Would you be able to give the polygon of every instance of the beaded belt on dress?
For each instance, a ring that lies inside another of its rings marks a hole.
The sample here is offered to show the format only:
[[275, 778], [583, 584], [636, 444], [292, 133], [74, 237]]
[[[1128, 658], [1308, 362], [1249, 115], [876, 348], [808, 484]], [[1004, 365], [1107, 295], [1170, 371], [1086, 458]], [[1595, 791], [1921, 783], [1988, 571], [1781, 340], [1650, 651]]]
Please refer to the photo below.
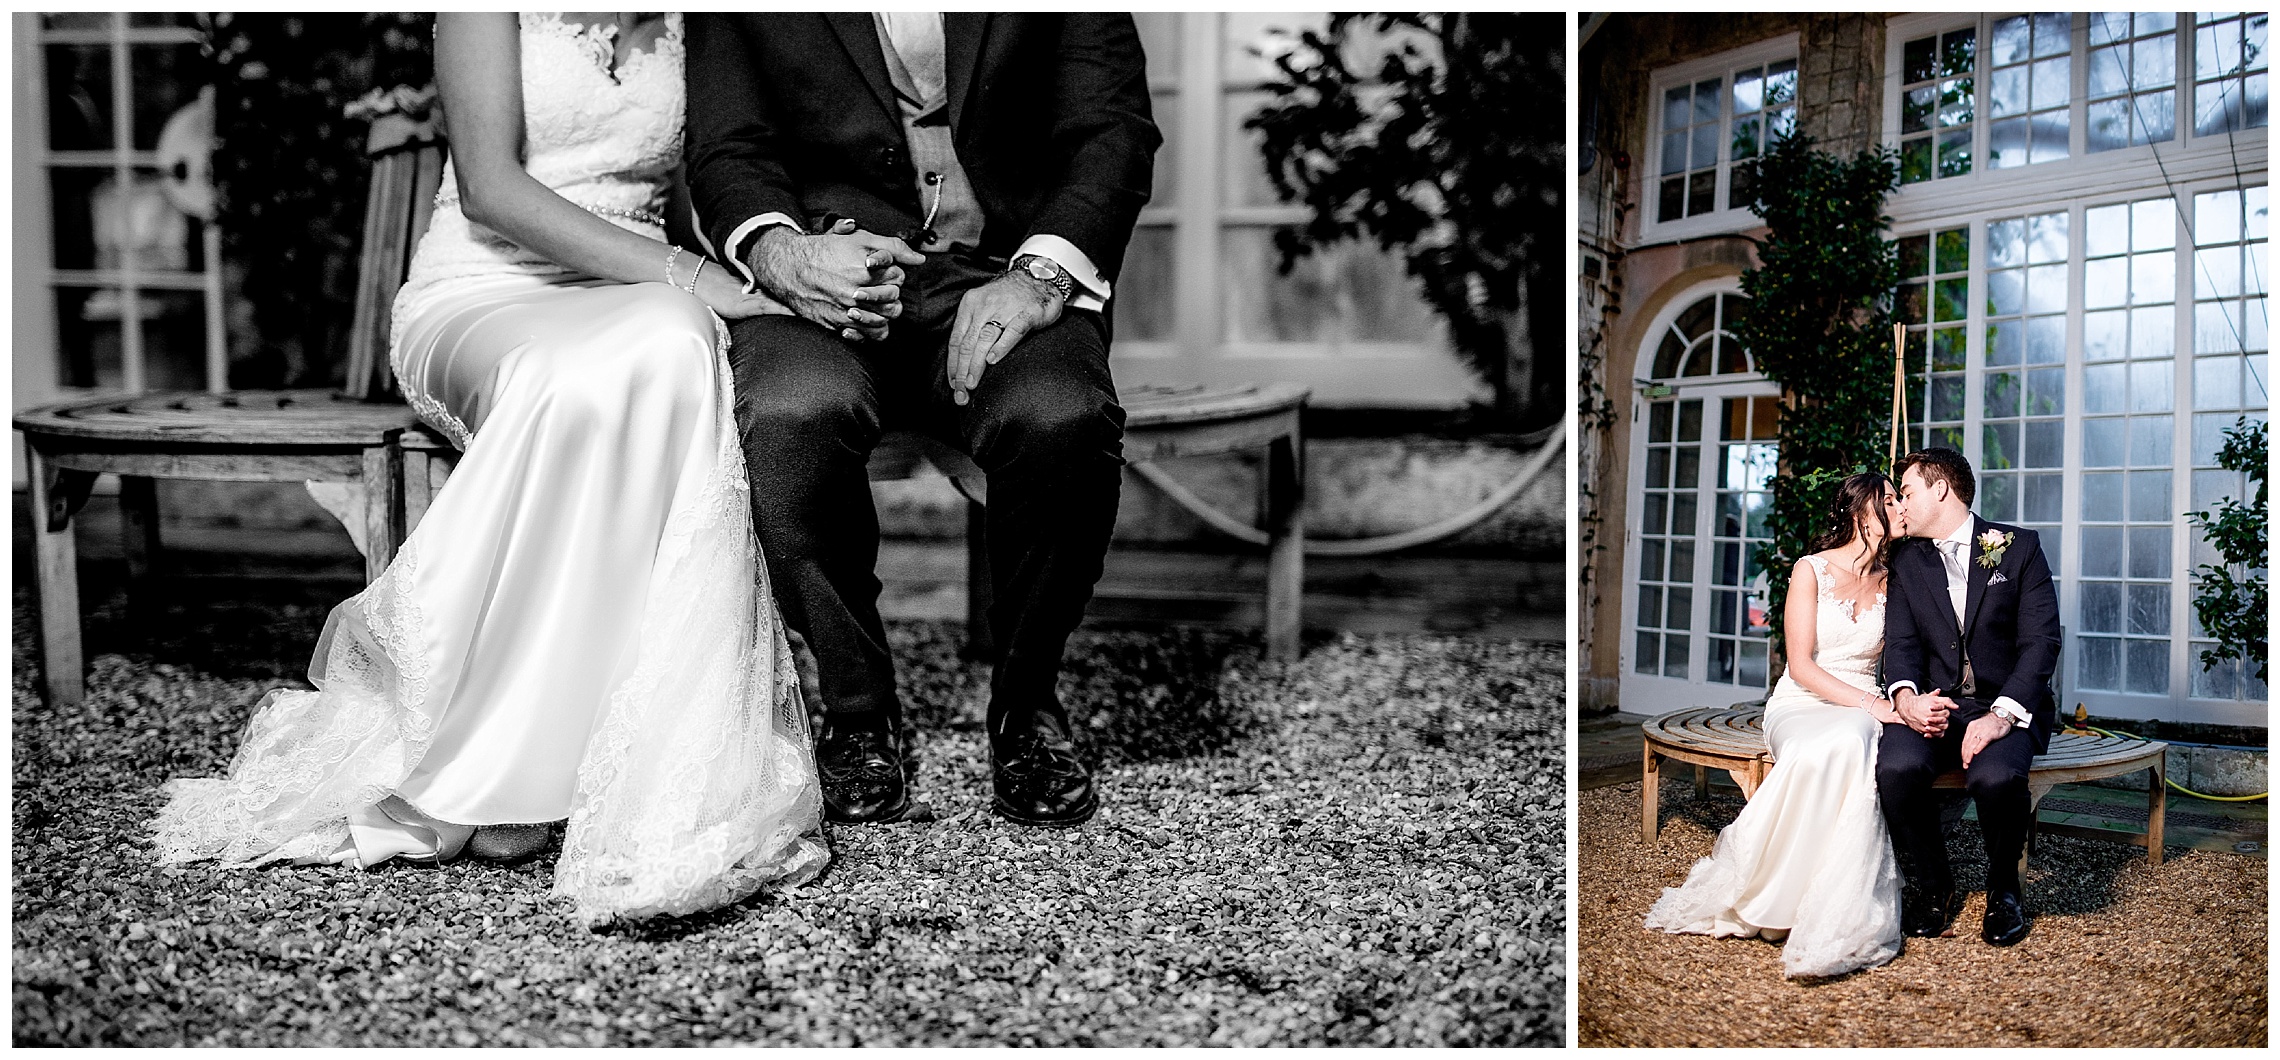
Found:
[[[662, 228], [666, 223], [663, 215], [652, 211], [625, 209], [588, 205], [571, 200], [572, 204], [598, 216], [622, 218]], [[433, 202], [437, 208], [456, 207], [460, 202], [455, 190], [446, 189], [438, 192]]]

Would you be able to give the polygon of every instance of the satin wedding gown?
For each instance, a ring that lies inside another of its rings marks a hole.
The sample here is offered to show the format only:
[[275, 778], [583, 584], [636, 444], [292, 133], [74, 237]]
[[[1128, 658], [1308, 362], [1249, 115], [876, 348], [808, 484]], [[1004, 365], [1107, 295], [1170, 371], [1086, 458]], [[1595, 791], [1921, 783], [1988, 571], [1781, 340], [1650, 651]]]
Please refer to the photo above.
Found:
[[[1782, 963], [1786, 977], [1832, 976], [1888, 962], [1901, 952], [1897, 864], [1876, 796], [1875, 767], [1882, 724], [1855, 704], [1831, 704], [1783, 675], [1766, 701], [1763, 726], [1775, 763], [1741, 814], [1719, 834], [1712, 855], [1697, 862], [1683, 886], [1666, 889], [1647, 915], [1646, 927], [1677, 933], [1762, 937], [1783, 942]], [[1851, 601], [1836, 599], [1827, 560], [1811, 556], [1817, 587], [1815, 663], [1849, 685], [1873, 692], [1883, 633], [1884, 595], [1864, 614], [1854, 615]]]
[[[722, 324], [699, 300], [664, 283], [623, 284], [571, 273], [466, 220], [447, 169], [433, 220], [396, 302], [392, 365], [413, 408], [463, 448], [464, 458], [396, 559], [368, 589], [332, 612], [311, 664], [312, 691], [274, 690], [251, 718], [226, 780], [173, 780], [156, 841], [165, 862], [377, 864], [392, 857], [450, 859], [479, 825], [568, 821], [553, 891], [574, 900], [586, 922], [698, 911], [812, 877], [827, 861], [804, 705], [754, 537]], [[546, 186], [613, 223], [658, 239], [666, 180], [679, 159], [683, 109], [682, 20], [672, 14], [656, 46], [611, 70], [613, 31], [525, 13], [520, 31], [527, 169]]]

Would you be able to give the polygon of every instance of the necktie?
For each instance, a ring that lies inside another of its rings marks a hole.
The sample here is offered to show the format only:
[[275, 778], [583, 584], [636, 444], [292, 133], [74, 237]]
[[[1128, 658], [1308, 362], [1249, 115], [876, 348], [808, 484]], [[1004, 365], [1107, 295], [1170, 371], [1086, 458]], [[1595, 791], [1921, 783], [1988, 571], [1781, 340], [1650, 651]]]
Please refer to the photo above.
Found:
[[1964, 554], [1965, 542], [1944, 540], [1939, 543], [1949, 579], [1953, 582], [1959, 582], [1965, 580]]

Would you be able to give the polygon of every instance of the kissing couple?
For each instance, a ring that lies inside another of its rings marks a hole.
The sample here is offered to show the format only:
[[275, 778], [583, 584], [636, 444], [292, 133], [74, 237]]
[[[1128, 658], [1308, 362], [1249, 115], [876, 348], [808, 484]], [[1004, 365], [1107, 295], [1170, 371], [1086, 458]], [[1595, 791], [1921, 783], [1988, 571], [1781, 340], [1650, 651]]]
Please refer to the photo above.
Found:
[[[987, 472], [993, 639], [1000, 646], [986, 716], [995, 812], [1022, 825], [1076, 825], [1099, 806], [1055, 689], [1063, 651], [1100, 573], [1118, 502], [1123, 416], [1108, 369], [1107, 301], [1150, 182], [1156, 146], [1141, 48], [1127, 14], [896, 13], [666, 15], [440, 14], [435, 25], [436, 78], [453, 140], [442, 193], [395, 304], [391, 364], [413, 409], [465, 452], [456, 472], [385, 573], [331, 613], [310, 667], [315, 690], [275, 690], [256, 708], [225, 779], [174, 780], [155, 830], [161, 860], [373, 866], [392, 859], [531, 858], [565, 821], [554, 886], [588, 923], [700, 911], [815, 877], [831, 857], [819, 821], [888, 822], [908, 810], [911, 756], [878, 603], [878, 528], [865, 463], [884, 430], [916, 429], [967, 453]], [[683, 167], [699, 247], [670, 243], [666, 214]], [[822, 702], [804, 702], [786, 629], [812, 649]]]
[[2027, 781], [2033, 757], [2046, 750], [2056, 722], [2050, 684], [2060, 649], [2059, 606], [2036, 532], [1979, 518], [1970, 509], [1977, 483], [1968, 460], [1952, 449], [1934, 447], [1907, 454], [1895, 467], [1898, 488], [1880, 473], [1855, 474], [1841, 482], [1826, 531], [1794, 569], [1784, 606], [1787, 667], [1766, 701], [1763, 729], [1774, 764], [1748, 803], [1680, 887], [1667, 888], [1647, 914], [1646, 927], [1677, 933], [1761, 937], [1781, 943], [1785, 976], [1833, 977], [1888, 962], [1900, 954], [1904, 938], [1946, 934], [1960, 906], [1932, 784], [1941, 773], [1960, 768], [1977, 808], [1988, 864], [1982, 938], [1993, 946], [2015, 946], [2029, 932], [2019, 879], [2033, 810]]

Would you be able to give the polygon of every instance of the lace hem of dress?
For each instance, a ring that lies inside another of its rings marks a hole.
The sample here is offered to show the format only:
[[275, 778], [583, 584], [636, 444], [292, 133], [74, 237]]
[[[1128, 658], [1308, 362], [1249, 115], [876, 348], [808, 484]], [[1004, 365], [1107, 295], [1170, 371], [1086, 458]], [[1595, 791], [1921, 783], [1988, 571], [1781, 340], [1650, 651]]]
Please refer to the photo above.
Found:
[[257, 705], [224, 779], [177, 779], [163, 786], [170, 799], [156, 821], [154, 841], [161, 864], [212, 859], [231, 866], [326, 857], [347, 840], [349, 814], [391, 795], [424, 757], [433, 732], [422, 621], [413, 588], [418, 564], [416, 547], [408, 541], [373, 586], [332, 611], [315, 653], [322, 666], [309, 675], [317, 690], [275, 689]]
[[[739, 594], [696, 592], [694, 586], [756, 583], [760, 599], [773, 599], [752, 527], [742, 448], [734, 431], [722, 429], [712, 470], [700, 489], [668, 515], [650, 598], [644, 602], [632, 672], [610, 695], [582, 765], [553, 892], [573, 899], [587, 924], [712, 908], [737, 901], [766, 885], [793, 886], [819, 874], [830, 857], [820, 837], [820, 800], [789, 646], [773, 608], [739, 609], [728, 604]], [[728, 330], [715, 316], [715, 416], [733, 424], [733, 384], [726, 357]], [[692, 657], [687, 645], [708, 641], [731, 648]], [[717, 784], [721, 776], [752, 778], [746, 785]]]

